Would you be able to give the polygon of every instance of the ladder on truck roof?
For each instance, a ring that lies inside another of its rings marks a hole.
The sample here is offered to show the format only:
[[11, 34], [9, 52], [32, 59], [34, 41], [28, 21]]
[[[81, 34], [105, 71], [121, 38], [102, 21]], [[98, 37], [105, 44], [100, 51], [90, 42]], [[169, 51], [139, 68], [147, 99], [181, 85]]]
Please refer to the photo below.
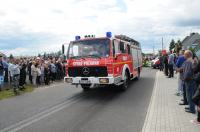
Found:
[[137, 41], [125, 35], [115, 35], [115, 38], [126, 41], [131, 42], [129, 43], [137, 46], [140, 47], [140, 43]]

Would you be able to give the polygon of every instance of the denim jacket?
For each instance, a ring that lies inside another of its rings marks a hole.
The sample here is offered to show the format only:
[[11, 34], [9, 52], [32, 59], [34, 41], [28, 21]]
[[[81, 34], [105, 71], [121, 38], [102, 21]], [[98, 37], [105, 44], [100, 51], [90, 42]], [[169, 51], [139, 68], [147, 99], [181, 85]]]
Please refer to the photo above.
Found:
[[194, 79], [194, 75], [193, 66], [192, 59], [187, 59], [184, 63], [182, 67], [183, 69], [183, 80], [186, 82], [192, 81]]

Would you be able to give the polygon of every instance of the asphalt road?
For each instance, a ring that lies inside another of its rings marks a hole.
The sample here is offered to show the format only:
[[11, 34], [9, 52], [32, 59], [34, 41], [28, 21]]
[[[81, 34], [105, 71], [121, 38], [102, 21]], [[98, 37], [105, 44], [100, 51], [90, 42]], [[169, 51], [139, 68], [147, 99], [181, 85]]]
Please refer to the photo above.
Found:
[[120, 92], [113, 88], [95, 88], [88, 92], [83, 92], [81, 88], [77, 88], [73, 86], [65, 84], [53, 85], [49, 87], [39, 88], [33, 92], [15, 97], [7, 100], [0, 101], [0, 132], [10, 131], [15, 132], [15, 131], [26, 132], [140, 132], [142, 129], [146, 115], [152, 92], [154, 83], [156, 70], [148, 69], [143, 69], [142, 74], [140, 80], [136, 81], [132, 81], [130, 85], [128, 90], [124, 92]]

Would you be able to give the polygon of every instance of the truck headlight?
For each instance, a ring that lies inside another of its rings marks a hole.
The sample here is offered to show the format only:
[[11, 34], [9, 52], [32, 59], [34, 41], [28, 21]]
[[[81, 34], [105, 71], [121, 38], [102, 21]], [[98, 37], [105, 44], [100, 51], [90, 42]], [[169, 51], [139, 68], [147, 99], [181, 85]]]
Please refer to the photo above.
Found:
[[74, 82], [73, 81], [73, 79], [71, 78], [67, 78], [66, 77], [65, 82], [70, 83]]
[[100, 78], [99, 81], [101, 83], [105, 83], [103, 84], [108, 83], [109, 83], [109, 79], [107, 78]]

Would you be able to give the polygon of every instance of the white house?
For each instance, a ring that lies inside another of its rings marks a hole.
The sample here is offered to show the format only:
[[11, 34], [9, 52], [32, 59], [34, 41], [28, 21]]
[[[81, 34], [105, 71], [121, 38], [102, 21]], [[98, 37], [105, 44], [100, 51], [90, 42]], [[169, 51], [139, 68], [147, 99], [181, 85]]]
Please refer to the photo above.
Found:
[[197, 40], [200, 40], [200, 34], [198, 33], [191, 33], [190, 36], [187, 36], [183, 39], [182, 44], [182, 49], [185, 50], [186, 50], [191, 47], [195, 45], [193, 44], [196, 44]]
[[1, 56], [6, 57], [6, 55], [1, 52], [0, 51], [0, 55], [3, 55]]

